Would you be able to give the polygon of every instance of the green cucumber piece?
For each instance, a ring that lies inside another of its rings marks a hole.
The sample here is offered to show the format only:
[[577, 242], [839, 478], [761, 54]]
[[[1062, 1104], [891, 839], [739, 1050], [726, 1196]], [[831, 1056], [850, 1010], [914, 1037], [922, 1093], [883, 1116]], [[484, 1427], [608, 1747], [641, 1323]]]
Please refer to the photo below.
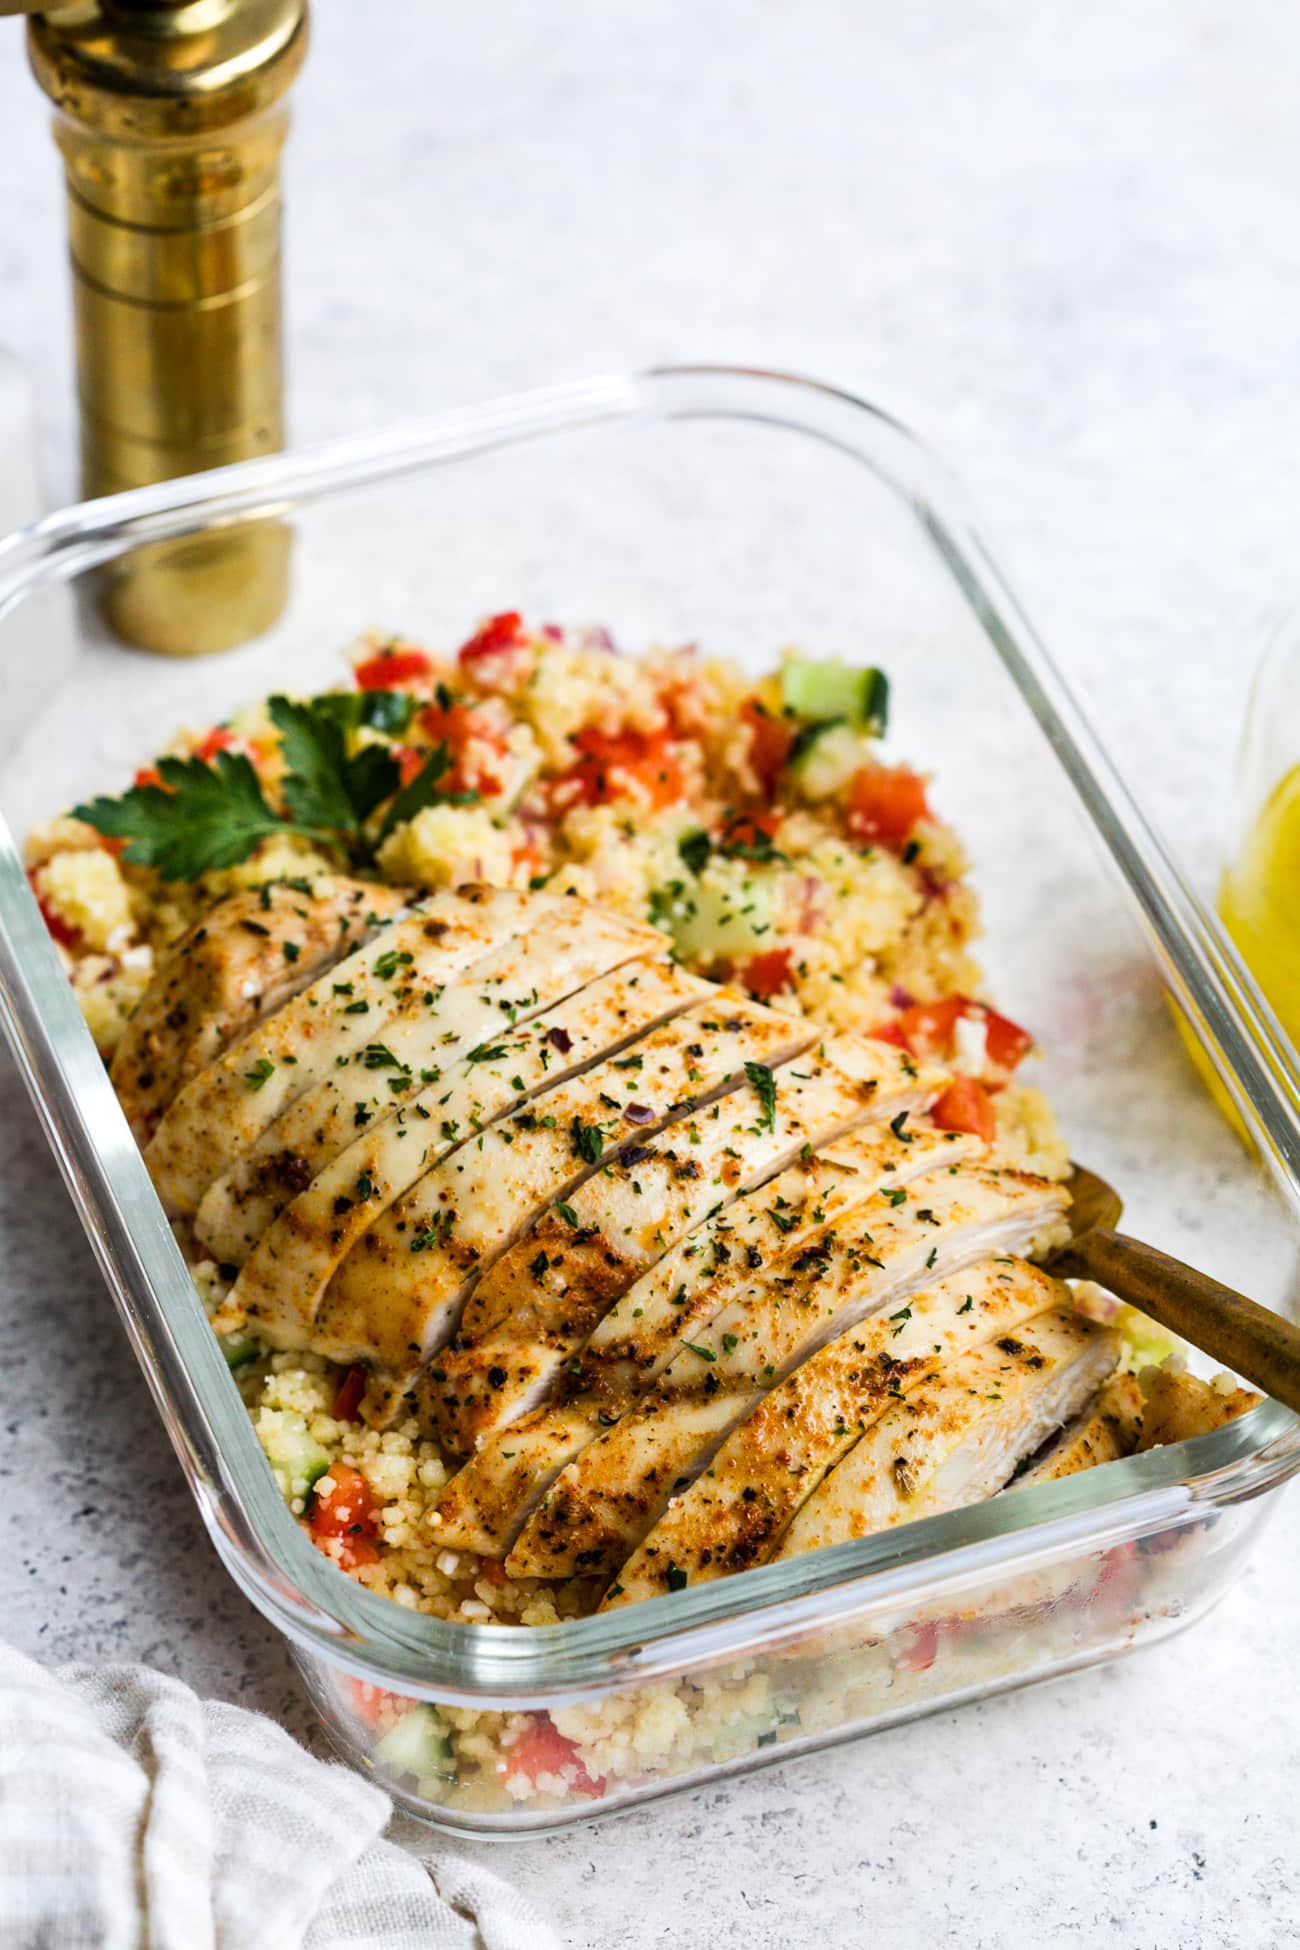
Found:
[[220, 1348], [228, 1366], [233, 1372], [257, 1360], [264, 1351], [258, 1343], [246, 1334], [236, 1331], [218, 1336]]
[[304, 1416], [292, 1411], [282, 1411], [275, 1425], [265, 1432], [259, 1431], [263, 1445], [272, 1467], [283, 1474], [291, 1490], [302, 1479], [309, 1487], [329, 1471], [330, 1461], [329, 1453], [310, 1435]]
[[889, 689], [887, 677], [877, 667], [853, 667], [837, 661], [815, 661], [795, 658], [787, 662], [781, 670], [782, 697], [785, 710], [797, 719], [813, 723], [841, 721], [858, 728], [870, 727], [875, 735], [882, 736], [887, 725]]
[[771, 877], [748, 875], [739, 887], [711, 885], [708, 881], [693, 886], [676, 900], [667, 916], [678, 955], [689, 962], [746, 958], [770, 946], [775, 930], [776, 887]]
[[412, 1775], [420, 1786], [426, 1781], [448, 1782], [456, 1779], [450, 1731], [433, 1705], [422, 1703], [410, 1708], [375, 1744], [375, 1760], [393, 1775]]
[[807, 800], [815, 802], [831, 798], [844, 789], [855, 773], [871, 762], [872, 756], [865, 733], [840, 722], [806, 727], [813, 735], [803, 743], [790, 765], [803, 795]]

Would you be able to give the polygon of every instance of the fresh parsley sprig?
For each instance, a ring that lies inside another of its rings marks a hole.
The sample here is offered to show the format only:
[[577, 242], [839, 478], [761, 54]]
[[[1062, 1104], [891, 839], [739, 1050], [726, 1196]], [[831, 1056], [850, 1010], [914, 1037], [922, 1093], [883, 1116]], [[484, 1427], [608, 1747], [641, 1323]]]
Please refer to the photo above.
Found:
[[[253, 766], [244, 754], [220, 749], [210, 759], [162, 757], [156, 763], [157, 780], [138, 784], [116, 798], [101, 796], [74, 808], [75, 815], [107, 837], [123, 841], [126, 861], [151, 868], [167, 881], [188, 881], [241, 864], [269, 837], [289, 833], [341, 854], [352, 864], [366, 865], [394, 830], [434, 803], [465, 803], [478, 795], [444, 792], [439, 785], [453, 763], [445, 743], [437, 746], [405, 787], [394, 755], [382, 745], [368, 745], [349, 753], [349, 734], [362, 726], [400, 733], [409, 724], [414, 702], [401, 693], [372, 692], [364, 694], [330, 693], [301, 701], [273, 695], [266, 707], [279, 735], [285, 769], [280, 788], [281, 810], [270, 803]], [[387, 810], [375, 833], [372, 820], [387, 801]]]

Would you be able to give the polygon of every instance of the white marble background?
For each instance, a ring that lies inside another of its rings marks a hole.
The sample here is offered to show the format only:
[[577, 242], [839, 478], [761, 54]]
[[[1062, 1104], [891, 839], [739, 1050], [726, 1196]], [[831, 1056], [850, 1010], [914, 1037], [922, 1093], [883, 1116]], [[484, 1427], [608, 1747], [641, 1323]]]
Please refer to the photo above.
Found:
[[[398, 0], [371, 9], [321, 3], [288, 166], [293, 432], [303, 440], [613, 365], [694, 356], [784, 365], [834, 379], [883, 402], [938, 443], [977, 496], [1030, 608], [1160, 822], [1207, 881], [1228, 814], [1232, 744], [1250, 666], [1267, 628], [1299, 597], [1300, 25], [1289, 5], [1162, 0], [1070, 10], [994, 0], [869, 7], [860, 0], [709, 0], [447, 9]], [[1289, 1508], [1236, 1593], [1199, 1630], [1123, 1667], [946, 1717], [558, 1840], [489, 1852], [548, 1908], [575, 1946], [789, 1945], [1125, 1946], [1125, 1950], [1274, 1950], [1300, 1930], [1295, 1824], [1300, 1575]], [[309, 1731], [288, 1655], [217, 1569], [17, 1084], [0, 1075], [0, 1630], [43, 1658], [143, 1658]], [[52, 491], [71, 489], [74, 451], [60, 189], [42, 101], [25, 72], [17, 26], [0, 29], [0, 333], [37, 379]]]

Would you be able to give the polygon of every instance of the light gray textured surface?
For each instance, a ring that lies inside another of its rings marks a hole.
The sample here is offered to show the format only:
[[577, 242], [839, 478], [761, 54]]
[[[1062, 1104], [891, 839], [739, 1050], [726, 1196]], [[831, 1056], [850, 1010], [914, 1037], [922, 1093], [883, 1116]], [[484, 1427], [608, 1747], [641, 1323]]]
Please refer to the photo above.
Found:
[[[1207, 876], [1228, 810], [1231, 751], [1245, 676], [1266, 627], [1300, 592], [1293, 481], [1300, 434], [1294, 322], [1300, 307], [1298, 25], [1284, 5], [1100, 4], [1073, 14], [1022, 5], [695, 4], [447, 11], [391, 0], [380, 11], [321, 7], [290, 160], [294, 433], [306, 439], [616, 364], [694, 355], [784, 365], [830, 377], [882, 401], [936, 440], [976, 494], [1036, 619], [1183, 856]], [[1294, 1854], [1300, 1575], [1290, 1506], [1242, 1586], [1202, 1628], [1127, 1666], [934, 1721], [550, 1843], [492, 1851], [579, 1943], [631, 1950], [651, 1945], [959, 1944], [1273, 1950], [1300, 1926]], [[15, 1079], [0, 1075], [0, 1449], [4, 1632], [43, 1658], [140, 1657], [308, 1730], [288, 1656], [217, 1569]], [[0, 119], [7, 160], [0, 330], [41, 387], [51, 479], [66, 490], [73, 456], [60, 194], [43, 112], [11, 25], [0, 36]]]

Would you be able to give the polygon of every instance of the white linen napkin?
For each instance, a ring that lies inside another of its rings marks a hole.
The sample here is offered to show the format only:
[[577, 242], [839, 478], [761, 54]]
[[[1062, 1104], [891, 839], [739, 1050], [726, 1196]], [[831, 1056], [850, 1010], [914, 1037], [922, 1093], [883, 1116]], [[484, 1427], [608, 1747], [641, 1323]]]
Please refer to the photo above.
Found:
[[559, 1939], [522, 1898], [494, 1874], [443, 1854], [426, 1863], [381, 1838], [393, 1810], [387, 1796], [343, 1766], [317, 1761], [269, 1719], [242, 1708], [201, 1700], [180, 1682], [143, 1666], [68, 1667], [52, 1673], [7, 1647], [0, 1647], [0, 1950], [299, 1950], [559, 1950]]

